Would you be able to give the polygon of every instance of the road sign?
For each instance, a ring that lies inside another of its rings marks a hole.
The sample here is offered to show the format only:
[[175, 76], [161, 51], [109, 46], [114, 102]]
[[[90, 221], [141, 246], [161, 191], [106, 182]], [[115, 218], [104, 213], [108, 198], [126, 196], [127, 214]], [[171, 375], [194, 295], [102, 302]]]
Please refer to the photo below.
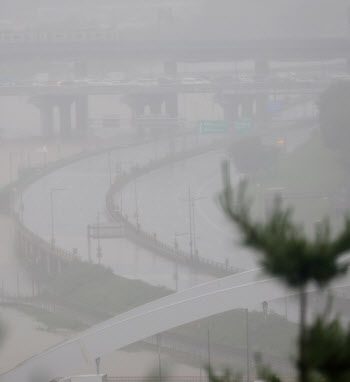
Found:
[[234, 122], [234, 127], [237, 134], [242, 135], [243, 135], [249, 132], [249, 131], [252, 127], [252, 119], [247, 117], [242, 117]]
[[226, 121], [222, 120], [199, 120], [198, 123], [198, 129], [200, 134], [225, 134], [227, 130], [226, 129]]

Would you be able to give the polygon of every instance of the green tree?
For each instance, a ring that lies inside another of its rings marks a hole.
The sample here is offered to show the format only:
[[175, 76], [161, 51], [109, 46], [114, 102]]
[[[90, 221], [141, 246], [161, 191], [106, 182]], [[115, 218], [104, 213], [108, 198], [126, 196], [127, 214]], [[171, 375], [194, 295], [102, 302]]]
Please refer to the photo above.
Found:
[[306, 332], [305, 343], [305, 359], [313, 375], [314, 379], [321, 377], [328, 382], [346, 382], [350, 380], [350, 327], [343, 328], [338, 319], [329, 321], [320, 316], [309, 326]]
[[[250, 202], [247, 197], [246, 184], [240, 184], [236, 192], [231, 186], [229, 166], [225, 162], [223, 170], [224, 189], [219, 198], [223, 209], [231, 221], [237, 225], [242, 235], [244, 244], [257, 250], [259, 254], [259, 262], [267, 273], [277, 277], [289, 287], [298, 291], [300, 310], [300, 325], [298, 343], [297, 369], [299, 382], [306, 382], [311, 380], [311, 366], [308, 362], [310, 358], [310, 343], [308, 335], [306, 322], [308, 302], [307, 297], [307, 288], [312, 283], [321, 288], [325, 287], [336, 277], [346, 272], [349, 264], [339, 261], [344, 252], [350, 249], [350, 219], [346, 218], [342, 229], [335, 235], [331, 235], [331, 230], [327, 219], [316, 226], [314, 238], [307, 237], [302, 227], [293, 222], [291, 209], [283, 209], [280, 201], [276, 200], [272, 211], [265, 222], [255, 221], [250, 214]], [[267, 375], [270, 381], [277, 380], [273, 373]]]

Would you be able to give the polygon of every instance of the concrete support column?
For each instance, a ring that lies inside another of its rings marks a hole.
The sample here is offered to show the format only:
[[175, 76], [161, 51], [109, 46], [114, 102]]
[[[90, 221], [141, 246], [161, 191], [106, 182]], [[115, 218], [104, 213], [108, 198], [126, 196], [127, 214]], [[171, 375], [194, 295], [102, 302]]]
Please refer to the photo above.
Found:
[[75, 77], [79, 79], [86, 78], [88, 74], [88, 63], [85, 61], [74, 62], [74, 73]]
[[43, 136], [46, 137], [52, 137], [54, 133], [54, 107], [53, 103], [44, 101], [39, 105], [40, 115], [41, 131]]
[[266, 59], [257, 59], [255, 62], [255, 74], [256, 78], [264, 78], [268, 77], [270, 73], [270, 69], [268, 60]]
[[75, 100], [76, 122], [77, 135], [81, 137], [86, 135], [88, 128], [88, 96], [77, 96]]
[[164, 74], [168, 76], [177, 76], [178, 72], [178, 66], [176, 62], [174, 61], [167, 61], [165, 62], [164, 63]]
[[248, 96], [243, 96], [241, 100], [242, 109], [242, 113], [241, 117], [246, 118], [252, 118], [253, 116], [253, 107], [254, 101], [252, 97]]
[[151, 99], [148, 103], [150, 108], [151, 114], [154, 115], [160, 115], [162, 112], [162, 100], [160, 99]]
[[70, 137], [72, 132], [71, 113], [71, 100], [69, 99], [63, 99], [58, 104], [59, 108], [60, 124], [60, 133], [62, 137], [66, 139]]
[[145, 105], [143, 101], [138, 99], [136, 101], [136, 99], [131, 103], [128, 105], [130, 106], [132, 111], [132, 115], [134, 119], [139, 117], [144, 114]]
[[167, 96], [166, 96], [165, 100], [166, 108], [166, 112], [169, 116], [173, 118], [177, 118], [178, 116], [178, 95], [176, 94], [171, 94]]

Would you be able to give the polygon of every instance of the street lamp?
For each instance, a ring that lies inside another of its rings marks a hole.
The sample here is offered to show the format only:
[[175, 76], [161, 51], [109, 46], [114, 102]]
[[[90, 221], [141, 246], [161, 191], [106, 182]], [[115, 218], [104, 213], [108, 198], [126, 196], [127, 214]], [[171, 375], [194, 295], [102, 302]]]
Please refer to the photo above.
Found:
[[140, 228], [139, 219], [139, 214], [138, 201], [137, 184], [135, 180], [134, 187], [135, 205], [135, 211], [134, 216], [136, 220], [136, 226], [138, 232]]
[[189, 222], [189, 239], [190, 255], [193, 256], [193, 254], [198, 254], [198, 252], [196, 240], [196, 236], [195, 215], [195, 203], [197, 200], [206, 199], [206, 197], [200, 197], [196, 198], [192, 196], [190, 187], [189, 186], [188, 193], [188, 199], [184, 199], [180, 198], [180, 200], [183, 200], [188, 202]]
[[247, 382], [250, 382], [250, 353], [249, 334], [249, 311], [246, 307], [246, 309], [244, 309], [245, 313], [246, 325], [246, 362]]
[[57, 191], [62, 191], [66, 189], [67, 188], [51, 188], [50, 191], [50, 202], [51, 220], [51, 247], [52, 249], [55, 247], [55, 243], [54, 226], [54, 211], [53, 194]]
[[98, 211], [97, 216], [97, 251], [96, 255], [98, 259], [98, 263], [100, 266], [101, 262], [102, 254], [102, 250], [100, 240], [100, 214]]
[[[188, 235], [189, 235], [188, 231], [187, 233], [175, 233], [174, 236], [174, 247], [177, 252], [178, 250], [178, 244], [177, 237]], [[175, 276], [175, 284], [176, 292], [178, 292], [178, 258], [176, 255], [176, 259]]]

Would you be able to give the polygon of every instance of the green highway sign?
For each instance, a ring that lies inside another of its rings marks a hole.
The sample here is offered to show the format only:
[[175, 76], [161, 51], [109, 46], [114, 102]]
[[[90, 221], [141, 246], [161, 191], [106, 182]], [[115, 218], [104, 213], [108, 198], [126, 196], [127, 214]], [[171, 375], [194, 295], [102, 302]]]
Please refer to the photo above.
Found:
[[234, 122], [234, 127], [237, 134], [243, 135], [249, 132], [249, 131], [252, 127], [252, 119], [247, 117], [242, 117]]
[[227, 130], [226, 127], [226, 121], [222, 120], [199, 120], [198, 123], [198, 129], [200, 134], [225, 134]]

